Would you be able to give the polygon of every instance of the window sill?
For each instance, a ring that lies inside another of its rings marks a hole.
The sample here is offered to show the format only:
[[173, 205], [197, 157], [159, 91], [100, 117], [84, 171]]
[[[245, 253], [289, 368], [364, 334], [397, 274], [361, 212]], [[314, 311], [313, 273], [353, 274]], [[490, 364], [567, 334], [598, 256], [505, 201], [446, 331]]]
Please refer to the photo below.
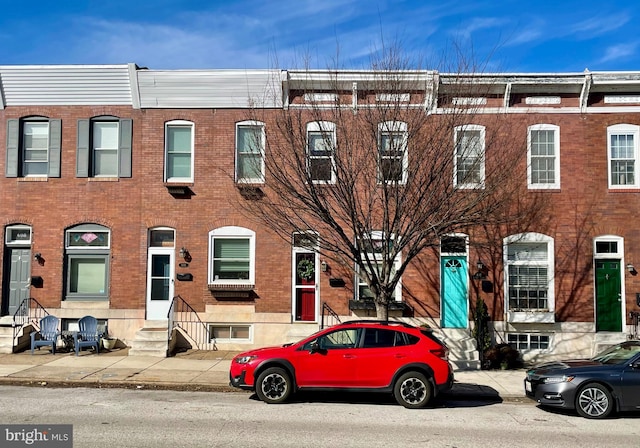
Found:
[[236, 186], [243, 198], [251, 200], [258, 200], [264, 197], [263, 184], [253, 183], [236, 183]]
[[508, 322], [513, 323], [555, 323], [555, 313], [547, 311], [508, 311], [507, 316]]
[[191, 182], [164, 182], [164, 185], [169, 193], [174, 196], [181, 196], [190, 195], [193, 193], [191, 188], [194, 184]]
[[49, 177], [45, 176], [39, 176], [37, 177], [22, 177], [18, 178], [18, 182], [47, 182]]
[[[376, 305], [373, 300], [353, 300], [353, 299], [349, 301], [349, 310], [376, 310]], [[394, 301], [389, 303], [388, 307], [390, 311], [393, 310], [405, 310], [408, 306], [403, 302]]]
[[212, 291], [251, 291], [255, 289], [255, 284], [219, 284], [215, 283], [208, 285], [208, 289]]
[[118, 182], [120, 178], [116, 177], [89, 177], [88, 180], [90, 182]]

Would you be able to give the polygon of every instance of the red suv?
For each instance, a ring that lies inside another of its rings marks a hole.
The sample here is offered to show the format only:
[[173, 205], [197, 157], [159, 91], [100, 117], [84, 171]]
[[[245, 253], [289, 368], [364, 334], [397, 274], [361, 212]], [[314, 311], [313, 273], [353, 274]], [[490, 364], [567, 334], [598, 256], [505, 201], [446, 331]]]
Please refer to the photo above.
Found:
[[261, 400], [267, 403], [284, 403], [296, 390], [338, 390], [342, 389], [393, 393], [397, 402], [407, 408], [420, 408], [425, 406], [439, 393], [450, 388], [453, 383], [453, 371], [448, 361], [448, 348], [433, 335], [431, 331], [399, 322], [365, 321], [350, 321], [320, 331], [295, 344], [253, 350], [239, 354], [232, 361], [230, 369], [230, 384], [236, 387], [254, 391]]

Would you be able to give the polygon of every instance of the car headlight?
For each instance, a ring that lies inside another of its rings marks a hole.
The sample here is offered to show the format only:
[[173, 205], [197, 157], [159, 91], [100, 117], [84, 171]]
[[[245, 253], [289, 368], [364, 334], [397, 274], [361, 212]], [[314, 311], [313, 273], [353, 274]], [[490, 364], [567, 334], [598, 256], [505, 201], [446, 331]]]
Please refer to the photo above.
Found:
[[246, 364], [252, 361], [258, 357], [255, 355], [248, 355], [250, 356], [245, 356], [237, 357], [235, 360], [236, 363], [241, 364]]
[[543, 379], [542, 382], [545, 384], [553, 384], [567, 382], [571, 382], [576, 377], [574, 376], [570, 376], [564, 375], [562, 376], [548, 377]]

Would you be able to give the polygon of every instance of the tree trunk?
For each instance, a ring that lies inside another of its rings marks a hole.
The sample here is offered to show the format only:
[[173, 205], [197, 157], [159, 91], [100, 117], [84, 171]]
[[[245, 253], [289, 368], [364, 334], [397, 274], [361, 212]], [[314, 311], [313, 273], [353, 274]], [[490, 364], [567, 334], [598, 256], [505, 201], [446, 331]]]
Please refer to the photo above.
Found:
[[376, 318], [379, 320], [383, 321], [387, 321], [388, 319], [388, 300], [380, 299], [382, 300], [375, 300], [376, 310]]

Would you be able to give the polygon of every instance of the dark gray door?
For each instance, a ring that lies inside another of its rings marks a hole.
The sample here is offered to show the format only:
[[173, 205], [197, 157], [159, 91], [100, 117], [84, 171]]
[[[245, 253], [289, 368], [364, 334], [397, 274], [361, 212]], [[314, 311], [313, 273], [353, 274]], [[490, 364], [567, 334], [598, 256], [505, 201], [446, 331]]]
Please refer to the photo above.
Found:
[[8, 279], [9, 283], [8, 292], [8, 305], [7, 310], [9, 315], [13, 315], [16, 311], [22, 301], [30, 296], [30, 276], [31, 250], [23, 248], [9, 248], [9, 257], [10, 262]]

